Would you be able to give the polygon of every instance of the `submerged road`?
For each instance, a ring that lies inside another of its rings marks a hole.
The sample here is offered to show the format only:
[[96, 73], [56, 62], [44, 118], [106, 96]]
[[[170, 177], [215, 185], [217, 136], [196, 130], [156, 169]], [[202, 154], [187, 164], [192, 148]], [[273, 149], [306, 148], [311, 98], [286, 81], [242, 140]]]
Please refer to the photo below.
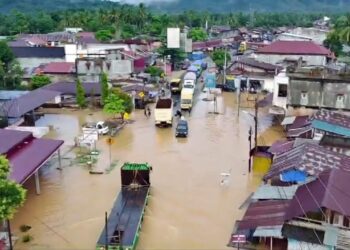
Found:
[[[218, 98], [218, 110], [220, 114], [211, 114], [214, 108], [212, 102], [202, 101], [208, 94], [197, 92], [195, 105], [190, 115], [184, 114], [189, 123], [189, 138], [175, 138], [175, 128], [157, 128], [154, 124], [154, 117], [146, 118], [141, 110], [135, 111], [131, 118], [136, 121], [126, 126], [115, 138], [115, 143], [111, 146], [112, 160], [119, 162], [118, 166], [108, 174], [98, 175], [90, 175], [88, 169], [73, 162], [74, 153], [67, 153], [63, 162], [64, 166], [62, 171], [55, 170], [55, 164], [41, 170], [42, 195], [36, 196], [34, 182], [31, 178], [24, 186], [29, 189], [26, 203], [19, 211], [12, 222], [13, 229], [18, 236], [23, 236], [18, 227], [23, 224], [33, 227], [28, 233], [34, 237], [31, 243], [16, 243], [16, 249], [94, 249], [104, 223], [104, 211], [110, 211], [120, 189], [120, 166], [122, 162], [149, 162], [153, 167], [151, 178], [151, 195], [143, 224], [137, 249], [225, 249], [235, 220], [240, 219], [245, 210], [238, 209], [250, 193], [254, 191], [260, 182], [260, 177], [247, 173], [248, 155], [248, 130], [253, 120], [247, 115], [241, 114], [238, 120], [236, 113], [236, 97], [234, 93], [225, 93]], [[39, 125], [54, 125], [55, 129], [48, 137], [66, 139], [66, 149], [78, 134], [80, 126], [83, 122], [103, 119], [105, 115], [100, 112], [74, 111], [61, 110], [58, 114], [47, 115], [41, 120]], [[96, 145], [101, 154], [97, 165], [104, 167], [109, 165], [109, 148], [104, 137]], [[232, 172], [225, 187], [220, 184], [221, 179], [220, 174], [224, 172]]]

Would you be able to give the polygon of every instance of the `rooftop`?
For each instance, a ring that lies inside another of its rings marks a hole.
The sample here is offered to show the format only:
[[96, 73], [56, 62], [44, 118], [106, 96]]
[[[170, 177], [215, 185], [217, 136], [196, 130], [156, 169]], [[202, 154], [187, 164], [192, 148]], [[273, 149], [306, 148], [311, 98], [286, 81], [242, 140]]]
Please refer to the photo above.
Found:
[[60, 58], [64, 59], [65, 57], [65, 51], [64, 47], [30, 47], [25, 46], [21, 47], [11, 47], [12, 52], [14, 53], [15, 57], [20, 58]]
[[319, 145], [308, 143], [304, 143], [284, 153], [280, 154], [276, 156], [270, 169], [264, 177], [264, 181], [282, 173], [289, 170], [299, 170], [305, 172], [311, 176], [316, 176], [325, 171], [333, 168], [337, 169], [350, 170], [350, 157], [327, 149]]
[[3, 154], [8, 154], [10, 151], [12, 149], [23, 142], [23, 141], [27, 140], [32, 137], [32, 133], [28, 132], [12, 130], [4, 129], [0, 129], [0, 155]]
[[[60, 92], [61, 94], [68, 95], [76, 95], [76, 83], [74, 82], [57, 82], [45, 86], [41, 89]], [[82, 85], [84, 89], [87, 96], [92, 94], [93, 92], [94, 94], [95, 95], [101, 95], [101, 88], [100, 83], [96, 82], [83, 82]]]
[[296, 55], [316, 55], [331, 56], [331, 51], [326, 48], [311, 41], [275, 41], [269, 45], [262, 47], [257, 50], [257, 53], [262, 54], [275, 54]]
[[55, 99], [55, 97], [60, 95], [60, 93], [56, 91], [48, 90], [42, 88], [31, 91], [17, 98], [5, 102], [3, 107], [7, 116], [8, 117], [17, 118], [15, 117], [20, 117], [27, 113], [28, 112], [33, 110], [41, 106], [46, 103]]
[[233, 65], [237, 64], [241, 64], [265, 70], [266, 71], [271, 71], [275, 72], [277, 70], [281, 70], [282, 68], [282, 67], [267, 63], [258, 61], [252, 58], [241, 57], [233, 61], [233, 63], [227, 68], [230, 69]]
[[350, 116], [336, 112], [324, 109], [322, 109], [318, 111], [311, 117], [312, 123], [312, 127], [321, 130], [332, 133], [337, 134], [344, 136], [350, 136]]
[[75, 72], [75, 63], [63, 62], [52, 62], [45, 65], [44, 66], [42, 70], [43, 73], [50, 74], [70, 74]]
[[319, 207], [325, 207], [346, 216], [350, 216], [350, 197], [346, 191], [350, 189], [350, 170], [345, 171], [340, 169], [331, 169], [333, 170], [326, 171], [320, 174], [317, 179], [299, 187], [292, 200], [286, 214], [286, 219], [292, 219], [292, 218], [304, 215], [304, 212], [319, 211]]

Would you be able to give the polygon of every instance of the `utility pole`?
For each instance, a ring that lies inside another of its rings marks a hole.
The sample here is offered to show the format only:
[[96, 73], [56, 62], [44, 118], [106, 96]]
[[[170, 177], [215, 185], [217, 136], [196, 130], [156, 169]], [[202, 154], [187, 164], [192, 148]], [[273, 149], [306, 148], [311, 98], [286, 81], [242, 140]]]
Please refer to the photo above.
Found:
[[258, 99], [256, 96], [255, 103], [255, 114], [254, 118], [255, 126], [255, 136], [254, 134], [255, 138], [254, 137], [255, 144], [255, 152], [257, 152], [258, 146], [257, 138], [258, 130]]
[[108, 239], [108, 223], [107, 225], [108, 221], [107, 216], [107, 212], [105, 212], [105, 235], [106, 233], [105, 240], [105, 249], [108, 250], [108, 244], [109, 246]]
[[248, 133], [249, 147], [249, 157], [248, 170], [249, 174], [251, 171], [251, 151], [252, 135], [252, 128], [251, 126]]
[[13, 250], [13, 246], [11, 232], [10, 222], [11, 221], [7, 220], [8, 238], [9, 236], [9, 249], [12, 250]]
[[227, 46], [225, 46], [224, 55], [224, 74], [223, 85], [226, 85], [226, 75], [227, 61]]

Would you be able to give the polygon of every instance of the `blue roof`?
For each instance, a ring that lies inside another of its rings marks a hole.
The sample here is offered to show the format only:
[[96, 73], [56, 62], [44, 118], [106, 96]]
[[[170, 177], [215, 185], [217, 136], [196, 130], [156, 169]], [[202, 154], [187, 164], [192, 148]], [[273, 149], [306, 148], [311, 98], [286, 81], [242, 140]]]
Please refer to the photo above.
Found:
[[282, 182], [305, 182], [307, 177], [306, 173], [302, 171], [296, 170], [290, 170], [292, 171], [288, 171], [281, 174], [281, 178], [280, 178]]
[[337, 125], [333, 124], [323, 121], [317, 120], [313, 120], [312, 123], [312, 127], [316, 129], [322, 130], [328, 132], [344, 136], [350, 137], [350, 129]]

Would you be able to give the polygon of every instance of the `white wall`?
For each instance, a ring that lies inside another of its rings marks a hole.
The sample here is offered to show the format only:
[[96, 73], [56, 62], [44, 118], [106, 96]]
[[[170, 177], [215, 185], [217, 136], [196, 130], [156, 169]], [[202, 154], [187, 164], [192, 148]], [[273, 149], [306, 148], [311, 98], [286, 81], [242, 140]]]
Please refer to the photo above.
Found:
[[278, 85], [281, 84], [287, 84], [288, 87], [289, 83], [289, 77], [287, 76], [285, 71], [283, 71], [278, 74], [278, 75], [274, 77], [274, 87], [273, 94], [274, 92], [273, 99], [273, 103], [272, 101], [273, 106], [275, 106], [286, 109], [287, 103], [287, 97], [278, 97]]
[[325, 65], [326, 63], [326, 58], [325, 56], [311, 55], [288, 55], [270, 54], [255, 54], [255, 58], [256, 60], [272, 64], [277, 64], [278, 62], [282, 62], [285, 58], [297, 60], [301, 57], [307, 64], [308, 65]]

